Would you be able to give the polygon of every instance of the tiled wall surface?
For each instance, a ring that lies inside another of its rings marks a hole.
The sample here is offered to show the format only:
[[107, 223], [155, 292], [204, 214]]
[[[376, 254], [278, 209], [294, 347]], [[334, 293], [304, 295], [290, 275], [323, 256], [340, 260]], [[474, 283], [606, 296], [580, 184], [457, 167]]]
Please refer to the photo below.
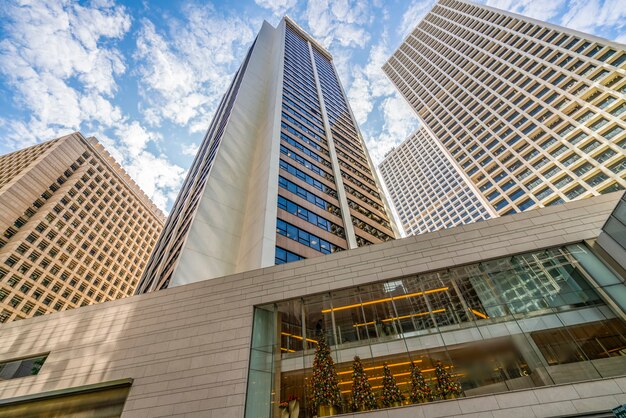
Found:
[[[560, 205], [330, 255], [211, 280], [29, 320], [6, 324], [0, 327], [0, 361], [28, 355], [51, 352], [39, 375], [0, 382], [0, 399], [132, 377], [134, 381], [125, 409], [124, 417], [190, 416], [227, 418], [243, 416], [253, 305], [310, 294], [547, 247], [596, 238], [602, 226], [622, 193], [615, 193]], [[387, 417], [498, 416], [516, 417], [549, 416], [611, 408], [626, 402], [626, 378], [605, 380], [449, 401], [380, 411], [358, 415], [362, 417]]]

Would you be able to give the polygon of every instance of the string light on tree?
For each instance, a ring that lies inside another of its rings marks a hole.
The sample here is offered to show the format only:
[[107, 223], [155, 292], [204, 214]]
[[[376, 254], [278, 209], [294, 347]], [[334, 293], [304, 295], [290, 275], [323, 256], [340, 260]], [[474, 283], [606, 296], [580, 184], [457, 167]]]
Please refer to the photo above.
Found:
[[362, 363], [359, 356], [354, 356], [352, 379], [353, 380], [352, 387], [352, 409], [356, 411], [362, 411], [374, 409], [376, 408], [376, 401]]
[[315, 352], [313, 366], [313, 373], [311, 385], [314, 408], [318, 409], [320, 416], [324, 416], [321, 411], [324, 410], [324, 414], [329, 415], [336, 413], [335, 408], [340, 408], [342, 403], [341, 393], [339, 388], [337, 375], [334, 363], [330, 353], [330, 349], [324, 335], [320, 334]]
[[410, 398], [411, 402], [416, 403], [428, 402], [433, 400], [433, 395], [432, 390], [425, 380], [421, 370], [415, 363], [411, 362], [411, 387]]
[[462, 392], [461, 385], [457, 382], [452, 379], [450, 375], [445, 369], [441, 361], [438, 361], [436, 365], [435, 370], [437, 381], [437, 388], [439, 396], [443, 399], [445, 399], [448, 397], [459, 396]]
[[382, 406], [385, 407], [400, 406], [402, 402], [403, 397], [397, 385], [396, 381], [389, 368], [386, 363], [383, 367], [383, 372], [381, 402]]

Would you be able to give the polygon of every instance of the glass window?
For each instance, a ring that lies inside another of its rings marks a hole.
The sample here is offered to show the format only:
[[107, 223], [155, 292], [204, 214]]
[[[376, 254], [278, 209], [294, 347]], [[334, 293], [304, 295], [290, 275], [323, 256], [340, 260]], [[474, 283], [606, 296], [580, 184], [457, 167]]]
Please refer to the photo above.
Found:
[[46, 355], [19, 359], [0, 363], [0, 381], [34, 375], [38, 374], [47, 357], [47, 353]]
[[521, 210], [522, 211], [527, 209], [534, 205], [535, 203], [531, 198], [527, 199], [518, 205], [519, 210]]
[[509, 196], [512, 202], [513, 201], [514, 201], [525, 194], [525, 191], [522, 189], [517, 189], [516, 191], [512, 192]]
[[286, 263], [301, 260], [305, 258], [303, 257], [279, 247], [276, 247], [275, 260], [275, 264], [282, 264]]
[[[594, 289], [598, 286], [613, 286], [621, 280], [582, 243], [565, 247], [542, 250], [414, 276], [400, 277], [386, 281], [284, 301], [255, 308], [247, 405], [267, 405], [265, 416], [279, 417], [280, 409], [270, 407], [291, 399], [298, 399], [301, 417], [314, 417], [318, 412], [309, 394], [316, 348], [321, 337], [328, 342], [344, 407], [348, 405], [351, 398], [352, 366], [354, 356], [359, 355], [376, 398], [380, 397], [383, 368], [386, 364], [404, 396], [409, 399], [411, 366], [417, 366], [431, 388], [434, 400], [449, 399], [450, 395], [439, 391], [437, 372], [445, 371], [450, 382], [459, 389], [455, 396], [473, 396], [626, 374], [626, 326]], [[350, 409], [338, 406], [338, 412], [349, 413]]]

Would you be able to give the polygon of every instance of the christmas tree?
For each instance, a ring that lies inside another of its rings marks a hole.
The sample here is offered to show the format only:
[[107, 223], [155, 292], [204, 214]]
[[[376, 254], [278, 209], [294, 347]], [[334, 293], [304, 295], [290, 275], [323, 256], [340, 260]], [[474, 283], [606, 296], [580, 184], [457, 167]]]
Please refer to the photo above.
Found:
[[368, 410], [377, 408], [376, 401], [366, 374], [365, 373], [361, 360], [358, 356], [354, 356], [352, 379], [353, 379], [352, 390], [352, 406], [353, 410]]
[[435, 370], [437, 381], [437, 387], [439, 396], [444, 399], [451, 395], [461, 395], [462, 391], [460, 384], [452, 379], [449, 373], [445, 369], [441, 362], [439, 360], [436, 365]]
[[403, 397], [396, 383], [395, 379], [386, 363], [384, 364], [383, 369], [382, 389], [381, 400], [383, 407], [390, 407], [402, 402]]
[[433, 397], [432, 391], [429, 385], [425, 381], [421, 369], [412, 362], [411, 363], [411, 387], [410, 398], [413, 403], [432, 401]]
[[314, 407], [317, 408], [321, 405], [340, 407], [342, 401], [336, 372], [334, 362], [331, 356], [329, 347], [323, 334], [320, 334], [314, 356], [312, 383], [312, 395]]

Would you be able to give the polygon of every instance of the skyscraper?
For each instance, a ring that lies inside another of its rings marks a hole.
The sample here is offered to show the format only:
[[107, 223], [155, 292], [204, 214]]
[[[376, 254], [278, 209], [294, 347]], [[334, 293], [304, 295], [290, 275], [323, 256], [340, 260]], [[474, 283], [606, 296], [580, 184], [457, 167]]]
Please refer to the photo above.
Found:
[[164, 216], [98, 142], [95, 138], [84, 138], [79, 132], [0, 156], [0, 256], [0, 323], [117, 299], [133, 294], [164, 221]]
[[440, 0], [408, 36], [382, 68], [457, 164], [466, 174], [499, 216], [626, 188], [626, 121], [626, 51], [624, 45], [554, 25], [462, 0]]
[[405, 233], [411, 235], [435, 231], [440, 229], [482, 220], [490, 218], [493, 214], [490, 207], [457, 167], [426, 127], [422, 126], [397, 147], [388, 153], [380, 164], [379, 169], [393, 205], [397, 212]]
[[221, 102], [171, 212], [137, 292], [144, 292], [335, 252], [392, 239], [395, 235], [370, 160], [329, 53], [286, 16], [276, 28], [265, 22]]

